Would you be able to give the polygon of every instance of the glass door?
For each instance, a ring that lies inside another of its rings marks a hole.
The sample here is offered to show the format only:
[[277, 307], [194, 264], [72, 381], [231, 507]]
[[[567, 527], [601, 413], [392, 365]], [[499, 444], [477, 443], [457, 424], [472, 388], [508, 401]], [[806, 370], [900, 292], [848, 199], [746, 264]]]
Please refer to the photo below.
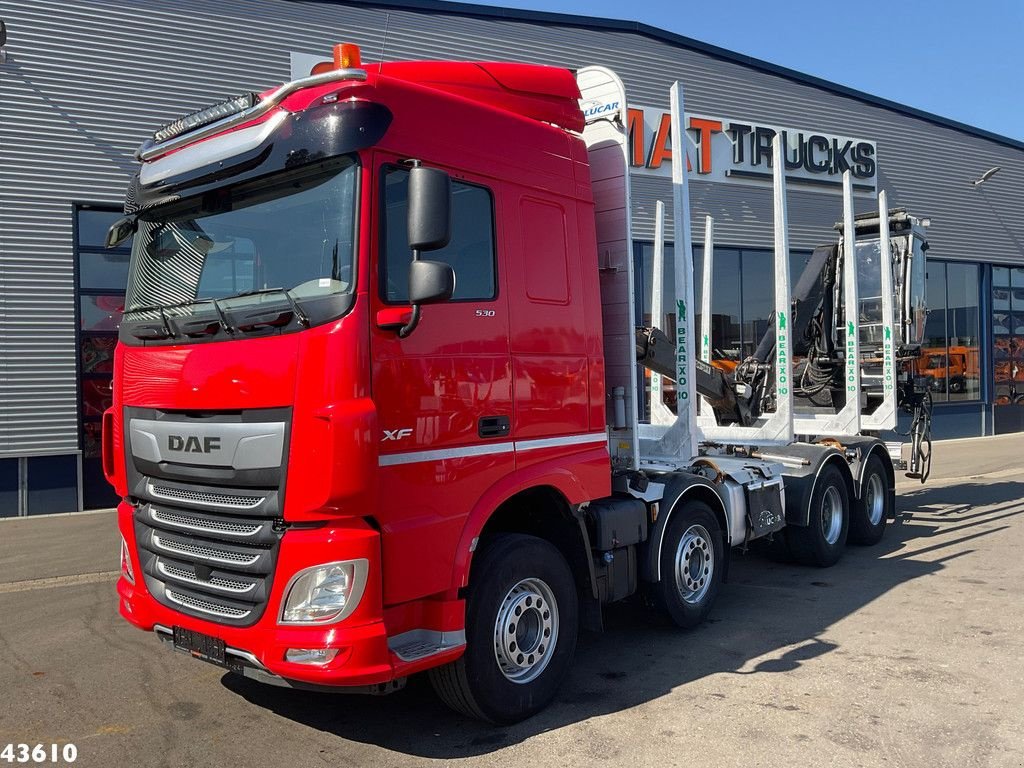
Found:
[[994, 398], [993, 425], [995, 434], [1024, 431], [1024, 268], [992, 267], [992, 320], [993, 342]]
[[101, 461], [101, 428], [102, 414], [112, 403], [112, 381], [114, 350], [124, 302], [130, 253], [130, 241], [115, 249], [106, 249], [103, 241], [111, 224], [122, 215], [119, 209], [101, 206], [81, 205], [76, 207], [75, 239], [78, 327], [77, 357], [79, 377], [79, 414], [83, 469], [83, 505], [86, 510], [117, 505], [118, 498], [103, 476]]
[[995, 404], [999, 406], [1021, 403], [1024, 399], [1024, 341], [1024, 269], [1019, 268], [993, 267], [992, 308], [993, 348]]

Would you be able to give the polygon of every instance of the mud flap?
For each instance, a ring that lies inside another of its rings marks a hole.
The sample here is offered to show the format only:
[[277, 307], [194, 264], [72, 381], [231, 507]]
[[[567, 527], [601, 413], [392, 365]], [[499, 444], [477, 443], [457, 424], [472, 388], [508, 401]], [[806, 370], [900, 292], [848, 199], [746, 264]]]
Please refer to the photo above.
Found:
[[777, 483], [762, 483], [758, 485], [749, 485], [745, 487], [748, 524], [750, 528], [749, 539], [753, 540], [781, 530], [785, 525], [785, 517], [781, 494], [781, 485]]

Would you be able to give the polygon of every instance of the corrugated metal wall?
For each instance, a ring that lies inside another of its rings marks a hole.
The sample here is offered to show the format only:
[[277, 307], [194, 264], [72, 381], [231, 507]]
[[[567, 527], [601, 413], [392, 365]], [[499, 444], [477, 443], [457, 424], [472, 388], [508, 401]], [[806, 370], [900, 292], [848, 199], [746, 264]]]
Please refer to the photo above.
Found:
[[[387, 59], [435, 58], [521, 60], [576, 68], [597, 63], [612, 67], [623, 77], [632, 103], [667, 107], [667, 89], [674, 78], [685, 83], [688, 110], [877, 140], [880, 184], [890, 191], [891, 201], [932, 217], [932, 256], [1024, 263], [1024, 222], [1014, 190], [1024, 177], [1024, 151], [763, 71], [633, 33], [342, 4], [280, 0], [151, 0], [144, 5], [114, 0], [20, 0], [1, 11], [8, 25], [8, 62], [0, 67], [0, 456], [77, 449], [71, 203], [119, 201], [133, 165], [132, 154], [139, 141], [158, 124], [229, 95], [287, 80], [290, 51], [327, 54], [335, 40], [360, 42], [368, 59], [378, 59], [387, 25]], [[770, 245], [770, 189], [693, 183], [693, 216], [714, 215], [721, 245]], [[808, 248], [828, 237], [840, 207], [836, 195], [793, 190], [789, 196], [793, 247]], [[635, 179], [635, 236], [650, 239], [655, 199], [671, 199], [667, 180], [644, 177]], [[1003, 171], [979, 190], [967, 182], [995, 164]]]

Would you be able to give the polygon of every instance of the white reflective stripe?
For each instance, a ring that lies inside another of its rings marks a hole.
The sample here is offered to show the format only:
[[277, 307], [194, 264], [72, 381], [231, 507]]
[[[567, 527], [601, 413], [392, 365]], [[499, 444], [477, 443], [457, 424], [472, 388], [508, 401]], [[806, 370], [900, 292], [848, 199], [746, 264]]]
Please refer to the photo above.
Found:
[[602, 432], [582, 435], [574, 435], [561, 437], [537, 439], [515, 442], [515, 449], [522, 451], [553, 447], [603, 442], [607, 440], [606, 434]]
[[600, 443], [606, 441], [607, 437], [604, 432], [589, 434], [498, 443], [447, 449], [420, 451], [380, 456], [378, 463], [380, 467], [417, 463], [440, 461], [459, 458], [510, 453], [516, 450], [523, 451], [554, 447]]
[[429, 450], [379, 456], [379, 466], [386, 466], [435, 461], [475, 456], [509, 453], [513, 452], [515, 445], [511, 442], [498, 443], [447, 449]]

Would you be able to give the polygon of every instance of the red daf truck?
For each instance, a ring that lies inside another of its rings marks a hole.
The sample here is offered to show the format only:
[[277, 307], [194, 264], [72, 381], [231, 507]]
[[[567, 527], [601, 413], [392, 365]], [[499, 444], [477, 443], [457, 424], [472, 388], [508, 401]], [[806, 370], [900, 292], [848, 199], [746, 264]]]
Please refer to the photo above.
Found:
[[865, 437], [763, 449], [696, 447], [671, 465], [638, 456], [633, 391], [622, 392], [637, 362], [633, 324], [615, 280], [629, 276], [623, 192], [629, 173], [598, 160], [601, 142], [585, 142], [578, 81], [566, 70], [531, 65], [419, 62], [360, 66], [357, 48], [340, 46], [334, 60], [306, 78], [190, 114], [158, 130], [139, 150], [141, 165], [109, 244], [135, 236], [129, 284], [115, 361], [113, 407], [103, 415], [103, 469], [120, 496], [120, 612], [127, 620], [188, 654], [278, 685], [380, 693], [400, 688], [409, 675], [427, 670], [444, 702], [467, 714], [502, 723], [527, 717], [549, 703], [568, 668], [580, 626], [599, 627], [601, 605], [641, 591], [681, 627], [693, 626], [707, 614], [726, 570], [730, 548], [787, 528], [795, 557], [824, 566], [835, 561], [848, 537], [875, 542], [893, 514], [893, 465], [882, 441]]

